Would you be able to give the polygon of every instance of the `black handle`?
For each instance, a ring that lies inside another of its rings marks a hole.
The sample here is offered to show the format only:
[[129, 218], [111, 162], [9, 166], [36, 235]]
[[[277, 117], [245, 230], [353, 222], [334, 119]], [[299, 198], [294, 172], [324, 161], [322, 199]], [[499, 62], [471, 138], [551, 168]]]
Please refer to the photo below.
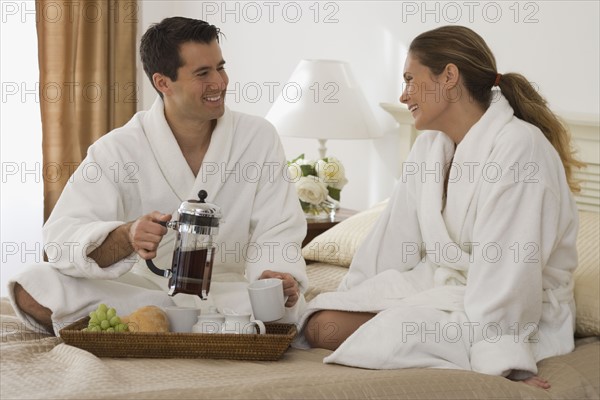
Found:
[[[150, 271], [156, 274], [157, 275], [162, 276], [168, 278], [171, 276], [172, 272], [169, 268], [164, 270], [159, 268], [154, 264], [152, 260], [146, 260], [146, 264]], [[164, 227], [168, 228], [168, 226], [169, 222], [161, 221], [154, 221]]]
[[170, 277], [172, 271], [170, 269], [166, 269], [164, 270], [159, 268], [154, 264], [152, 260], [146, 260], [146, 264], [147, 266], [150, 270], [151, 271], [157, 275], [162, 276], [166, 278]]

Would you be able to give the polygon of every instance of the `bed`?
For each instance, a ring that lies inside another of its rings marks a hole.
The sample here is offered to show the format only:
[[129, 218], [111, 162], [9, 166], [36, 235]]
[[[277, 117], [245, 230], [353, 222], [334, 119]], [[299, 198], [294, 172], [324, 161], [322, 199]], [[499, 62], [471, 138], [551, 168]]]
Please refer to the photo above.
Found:
[[[583, 157], [590, 165], [581, 173], [584, 189], [578, 199], [580, 207], [580, 228], [578, 240], [579, 265], [576, 271], [577, 334], [575, 350], [569, 354], [544, 360], [539, 363], [539, 374], [551, 382], [552, 388], [546, 391], [500, 377], [484, 375], [469, 371], [433, 369], [371, 370], [324, 364], [322, 360], [330, 352], [322, 349], [301, 350], [289, 348], [279, 361], [242, 361], [199, 359], [151, 359], [99, 358], [79, 348], [67, 345], [61, 339], [29, 331], [17, 319], [7, 299], [0, 299], [1, 340], [0, 345], [0, 399], [68, 398], [186, 399], [191, 398], [224, 399], [258, 399], [269, 398], [302, 399], [422, 399], [445, 398], [470, 399], [492, 398], [514, 399], [598, 399], [600, 395], [600, 315], [599, 240], [598, 125], [597, 118], [567, 118]], [[383, 202], [353, 216], [317, 237], [304, 248], [303, 253], [308, 262], [310, 287], [306, 294], [308, 300], [323, 292], [334, 290], [345, 273], [355, 251], [386, 204]], [[398, 122], [398, 134], [403, 135], [401, 152], [407, 152], [417, 133], [401, 107], [382, 104]]]

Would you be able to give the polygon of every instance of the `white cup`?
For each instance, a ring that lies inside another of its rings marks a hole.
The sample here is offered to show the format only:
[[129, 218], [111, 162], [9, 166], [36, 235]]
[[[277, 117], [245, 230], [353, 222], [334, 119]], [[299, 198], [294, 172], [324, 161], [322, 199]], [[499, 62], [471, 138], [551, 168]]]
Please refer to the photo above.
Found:
[[232, 314], [224, 313], [225, 321], [222, 327], [222, 333], [231, 334], [266, 334], [266, 328], [263, 322], [259, 320], [251, 320], [251, 314]]
[[213, 310], [211, 310], [206, 313], [201, 313], [198, 317], [197, 323], [191, 328], [194, 333], [221, 333], [225, 319], [224, 315], [221, 314]]
[[288, 299], [284, 297], [282, 280], [275, 278], [256, 280], [248, 285], [248, 291], [253, 312], [254, 318], [263, 321], [269, 322], [281, 319], [285, 314], [285, 303]]
[[169, 320], [170, 326], [170, 331], [173, 332], [188, 333], [192, 332], [192, 327], [196, 324], [200, 310], [196, 308], [188, 307], [167, 306], [163, 308]]

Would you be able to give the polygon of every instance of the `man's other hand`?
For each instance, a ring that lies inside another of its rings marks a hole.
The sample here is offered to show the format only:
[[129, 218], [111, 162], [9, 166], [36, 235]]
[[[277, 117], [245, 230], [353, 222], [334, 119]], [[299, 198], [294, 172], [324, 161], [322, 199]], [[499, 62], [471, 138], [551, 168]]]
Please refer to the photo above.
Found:
[[292, 307], [296, 304], [299, 299], [300, 293], [298, 283], [291, 274], [287, 273], [283, 273], [269, 270], [265, 270], [260, 276], [259, 279], [275, 278], [283, 280], [283, 286], [284, 296], [288, 296], [288, 300], [285, 304], [286, 307]]

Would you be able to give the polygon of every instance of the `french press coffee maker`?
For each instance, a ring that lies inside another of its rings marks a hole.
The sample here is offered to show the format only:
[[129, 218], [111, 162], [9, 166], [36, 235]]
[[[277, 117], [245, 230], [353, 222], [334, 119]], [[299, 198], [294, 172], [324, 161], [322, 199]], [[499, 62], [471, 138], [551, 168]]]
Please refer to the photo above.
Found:
[[180, 293], [198, 295], [202, 300], [206, 300], [209, 293], [215, 249], [213, 238], [218, 232], [221, 215], [220, 207], [206, 202], [207, 192], [201, 189], [198, 194], [199, 200], [189, 200], [182, 203], [178, 209], [179, 219], [167, 222], [158, 222], [162, 225], [177, 231], [177, 236], [173, 256], [171, 269], [158, 269], [150, 259], [146, 261], [148, 268], [155, 274], [169, 278], [168, 284], [170, 296]]

